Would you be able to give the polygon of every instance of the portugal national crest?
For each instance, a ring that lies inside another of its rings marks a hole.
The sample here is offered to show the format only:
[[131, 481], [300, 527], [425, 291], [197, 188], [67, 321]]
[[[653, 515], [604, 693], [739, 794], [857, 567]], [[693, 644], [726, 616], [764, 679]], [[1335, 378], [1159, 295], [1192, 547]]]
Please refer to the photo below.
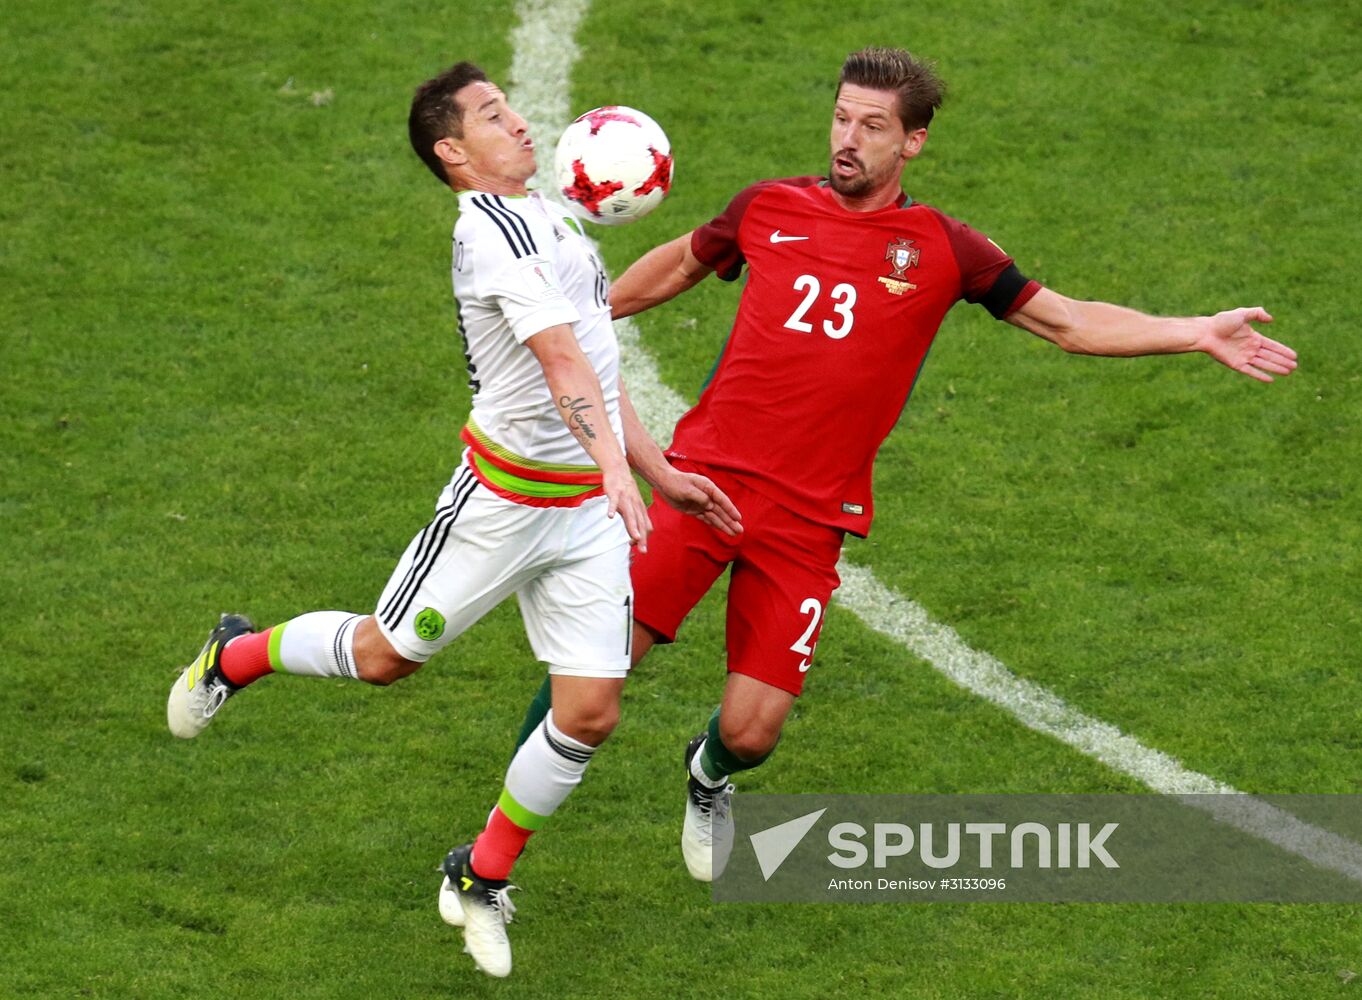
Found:
[[906, 269], [918, 266], [921, 250], [913, 245], [913, 240], [901, 237], [887, 244], [885, 259], [891, 263], [892, 273], [888, 276], [883, 276], [878, 279], [893, 294], [900, 295], [917, 287], [906, 280]]

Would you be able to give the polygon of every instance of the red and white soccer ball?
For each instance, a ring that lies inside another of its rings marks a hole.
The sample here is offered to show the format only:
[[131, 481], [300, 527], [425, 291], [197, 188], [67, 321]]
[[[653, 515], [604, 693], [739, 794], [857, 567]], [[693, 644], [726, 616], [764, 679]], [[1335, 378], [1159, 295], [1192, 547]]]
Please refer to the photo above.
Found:
[[660, 126], [648, 115], [626, 106], [605, 106], [585, 113], [568, 126], [558, 143], [555, 161], [555, 181], [576, 216], [602, 225], [620, 225], [637, 220], [654, 209], [670, 190], [674, 164], [669, 141]]

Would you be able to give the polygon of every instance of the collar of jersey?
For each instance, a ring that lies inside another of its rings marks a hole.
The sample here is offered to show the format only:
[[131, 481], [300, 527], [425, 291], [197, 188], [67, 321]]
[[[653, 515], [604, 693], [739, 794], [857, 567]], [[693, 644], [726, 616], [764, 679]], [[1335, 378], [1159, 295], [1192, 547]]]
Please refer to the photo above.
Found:
[[461, 198], [465, 195], [489, 194], [489, 196], [514, 200], [526, 200], [539, 193], [533, 190], [526, 195], [518, 195], [494, 194], [490, 192], [481, 191], [477, 189], [455, 189], [454, 193], [456, 197]]

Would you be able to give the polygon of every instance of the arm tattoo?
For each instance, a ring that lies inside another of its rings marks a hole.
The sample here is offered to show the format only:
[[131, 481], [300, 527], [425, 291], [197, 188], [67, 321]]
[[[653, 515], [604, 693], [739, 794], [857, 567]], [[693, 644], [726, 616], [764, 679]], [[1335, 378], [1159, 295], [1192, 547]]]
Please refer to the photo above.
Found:
[[574, 399], [563, 395], [558, 401], [559, 406], [569, 411], [569, 422], [579, 428], [586, 438], [595, 441], [597, 434], [587, 420], [586, 412], [593, 407], [581, 397]]

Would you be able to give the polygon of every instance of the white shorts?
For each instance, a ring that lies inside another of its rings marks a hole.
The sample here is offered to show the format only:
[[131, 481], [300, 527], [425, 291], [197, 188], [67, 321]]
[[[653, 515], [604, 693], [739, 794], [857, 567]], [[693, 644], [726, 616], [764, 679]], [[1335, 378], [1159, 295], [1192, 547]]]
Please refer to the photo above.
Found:
[[401, 656], [423, 663], [512, 593], [517, 595], [530, 644], [537, 658], [549, 665], [549, 673], [594, 677], [624, 677], [629, 672], [632, 611], [628, 536], [621, 517], [606, 518], [607, 497], [594, 498], [577, 507], [532, 507], [500, 498], [478, 482], [466, 464], [461, 466], [439, 497], [434, 518], [410, 543], [379, 598], [375, 616], [381, 631]]

